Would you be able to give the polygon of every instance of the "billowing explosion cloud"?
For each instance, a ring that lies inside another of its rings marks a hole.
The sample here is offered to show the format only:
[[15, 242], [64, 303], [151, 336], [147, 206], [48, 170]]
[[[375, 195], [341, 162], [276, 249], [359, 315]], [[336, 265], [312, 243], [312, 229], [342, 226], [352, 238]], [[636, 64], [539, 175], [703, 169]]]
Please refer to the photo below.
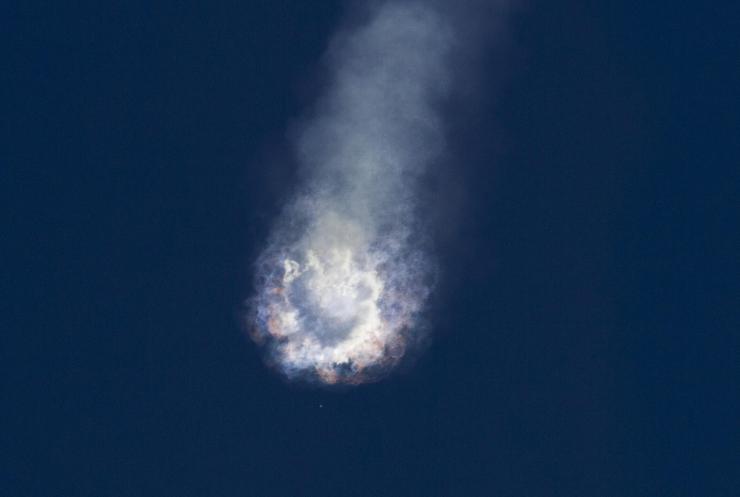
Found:
[[288, 379], [314, 379], [327, 384], [355, 384], [375, 380], [391, 369], [423, 332], [419, 316], [432, 289], [434, 265], [425, 248], [425, 234], [421, 226], [417, 193], [426, 168], [440, 157], [444, 144], [443, 127], [435, 107], [448, 92], [451, 76], [450, 54], [455, 38], [451, 25], [429, 2], [390, 1], [377, 6], [362, 24], [336, 37], [328, 53], [333, 81], [299, 136], [296, 152], [305, 178], [300, 190], [275, 225], [269, 243], [257, 262], [257, 294], [252, 303], [253, 339], [267, 348], [269, 359]]

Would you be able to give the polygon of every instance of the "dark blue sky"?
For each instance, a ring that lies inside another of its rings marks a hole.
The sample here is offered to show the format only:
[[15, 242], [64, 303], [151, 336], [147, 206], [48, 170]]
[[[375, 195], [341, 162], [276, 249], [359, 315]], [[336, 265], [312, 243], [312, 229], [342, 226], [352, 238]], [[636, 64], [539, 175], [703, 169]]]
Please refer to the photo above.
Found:
[[4, 94], [0, 183], [4, 222], [3, 365], [2, 464], [0, 494], [11, 496], [408, 496], [721, 497], [739, 495], [737, 241], [739, 39], [738, 9], [721, 3], [531, 1], [512, 18], [506, 51], [487, 46], [480, 61], [477, 97], [447, 117], [455, 165], [441, 198], [457, 214], [438, 245], [445, 275], [430, 315], [436, 334], [431, 347], [411, 366], [380, 383], [339, 393], [288, 386], [267, 369], [239, 326], [239, 304], [251, 291], [251, 264], [295, 176], [285, 133], [324, 87], [319, 59], [344, 13], [342, 2], [272, 1], [239, 2], [92, 2], [67, 6], [45, 1], [2, 6], [4, 63], [0, 78]]

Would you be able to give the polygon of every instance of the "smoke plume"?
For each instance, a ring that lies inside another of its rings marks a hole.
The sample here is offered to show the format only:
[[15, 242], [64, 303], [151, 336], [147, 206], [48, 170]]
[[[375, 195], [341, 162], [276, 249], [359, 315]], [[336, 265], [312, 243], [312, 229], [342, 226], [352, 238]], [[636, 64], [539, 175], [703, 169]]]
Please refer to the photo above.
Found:
[[420, 317], [433, 286], [435, 266], [428, 247], [423, 208], [418, 200], [424, 172], [439, 159], [444, 149], [444, 127], [437, 109], [449, 92], [453, 76], [451, 56], [457, 37], [449, 18], [429, 2], [389, 1], [373, 7], [364, 22], [336, 36], [327, 55], [331, 70], [331, 83], [301, 131], [295, 147], [304, 181], [274, 226], [267, 246], [257, 261], [257, 294], [251, 304], [254, 340], [265, 347], [269, 362], [290, 379], [316, 380], [328, 384], [357, 384], [381, 378], [425, 332]]

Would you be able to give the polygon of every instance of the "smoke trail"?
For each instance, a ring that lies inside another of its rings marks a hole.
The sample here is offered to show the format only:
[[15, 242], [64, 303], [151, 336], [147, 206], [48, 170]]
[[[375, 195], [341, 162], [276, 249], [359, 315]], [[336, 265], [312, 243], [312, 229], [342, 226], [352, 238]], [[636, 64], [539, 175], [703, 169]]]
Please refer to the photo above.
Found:
[[409, 345], [423, 333], [419, 315], [432, 289], [434, 265], [426, 250], [417, 201], [421, 175], [442, 153], [444, 141], [443, 126], [435, 106], [449, 91], [451, 80], [450, 53], [455, 40], [452, 26], [430, 3], [393, 1], [378, 5], [364, 24], [335, 38], [328, 55], [333, 68], [332, 83], [299, 137], [296, 152], [305, 177], [300, 190], [276, 224], [267, 247], [257, 261], [257, 294], [252, 303], [253, 339], [267, 348], [270, 362], [289, 378], [315, 379], [328, 384], [355, 384], [378, 379], [400, 360]]

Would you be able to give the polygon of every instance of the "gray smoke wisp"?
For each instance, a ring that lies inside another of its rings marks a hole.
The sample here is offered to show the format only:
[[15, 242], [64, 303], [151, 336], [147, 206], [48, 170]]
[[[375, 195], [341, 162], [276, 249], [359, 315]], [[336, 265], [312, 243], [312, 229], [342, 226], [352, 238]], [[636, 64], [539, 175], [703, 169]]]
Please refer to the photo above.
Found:
[[327, 55], [332, 69], [329, 87], [301, 131], [295, 147], [304, 181], [274, 226], [267, 245], [257, 262], [257, 293], [251, 303], [252, 338], [266, 348], [269, 362], [290, 379], [315, 380], [328, 384], [355, 384], [376, 380], [392, 369], [424, 331], [420, 317], [433, 286], [434, 262], [427, 247], [418, 198], [422, 175], [444, 152], [444, 126], [439, 112], [435, 110], [450, 90], [453, 75], [451, 54], [456, 38], [452, 25], [430, 2], [390, 1], [376, 6], [364, 23], [336, 37]]

